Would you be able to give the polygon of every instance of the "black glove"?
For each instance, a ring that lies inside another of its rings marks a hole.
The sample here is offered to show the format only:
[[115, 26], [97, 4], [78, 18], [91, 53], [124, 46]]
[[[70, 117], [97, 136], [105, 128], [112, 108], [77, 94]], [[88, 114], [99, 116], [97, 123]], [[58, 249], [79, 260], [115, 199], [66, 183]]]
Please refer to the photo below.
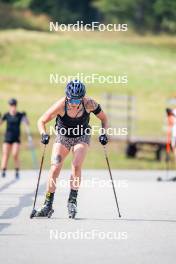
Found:
[[168, 108], [166, 108], [166, 112], [168, 116], [173, 114], [172, 109]]
[[42, 144], [47, 145], [49, 143], [50, 137], [48, 134], [42, 134], [41, 141]]
[[99, 141], [102, 145], [106, 145], [108, 142], [108, 138], [106, 134], [102, 134], [101, 136], [100, 134]]

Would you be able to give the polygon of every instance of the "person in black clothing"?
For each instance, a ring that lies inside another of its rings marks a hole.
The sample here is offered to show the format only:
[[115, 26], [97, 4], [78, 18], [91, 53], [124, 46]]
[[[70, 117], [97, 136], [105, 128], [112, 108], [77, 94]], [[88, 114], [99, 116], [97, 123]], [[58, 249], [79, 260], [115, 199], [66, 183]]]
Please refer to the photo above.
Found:
[[6, 130], [4, 136], [4, 140], [2, 148], [2, 159], [1, 163], [2, 177], [5, 177], [10, 154], [11, 152], [14, 160], [16, 178], [19, 178], [19, 172], [20, 164], [19, 160], [20, 144], [20, 126], [22, 122], [24, 122], [28, 123], [28, 121], [25, 113], [19, 112], [17, 110], [17, 100], [15, 99], [10, 99], [8, 103], [9, 103], [9, 112], [5, 113], [1, 118], [0, 121], [0, 125], [4, 122], [6, 122]]
[[105, 134], [101, 134], [99, 138], [100, 143], [104, 145], [107, 144], [108, 140], [106, 133], [108, 126], [108, 122], [106, 114], [103, 111], [100, 106], [95, 100], [85, 96], [86, 92], [84, 84], [76, 80], [68, 83], [66, 87], [66, 96], [61, 98], [42, 115], [38, 122], [38, 128], [41, 135], [41, 142], [48, 145], [50, 137], [46, 131], [46, 124], [53, 119], [56, 118], [56, 126], [57, 134], [52, 153], [51, 162], [51, 167], [48, 180], [46, 197], [44, 204], [41, 209], [36, 212], [35, 217], [42, 217], [49, 216], [53, 211], [52, 207], [56, 185], [56, 180], [59, 174], [65, 159], [71, 150], [73, 155], [72, 170], [70, 180], [70, 193], [67, 206], [69, 217], [73, 219], [77, 211], [77, 195], [81, 180], [81, 174], [82, 166], [86, 156], [90, 141], [91, 133], [89, 123], [90, 115], [91, 111], [101, 122]]

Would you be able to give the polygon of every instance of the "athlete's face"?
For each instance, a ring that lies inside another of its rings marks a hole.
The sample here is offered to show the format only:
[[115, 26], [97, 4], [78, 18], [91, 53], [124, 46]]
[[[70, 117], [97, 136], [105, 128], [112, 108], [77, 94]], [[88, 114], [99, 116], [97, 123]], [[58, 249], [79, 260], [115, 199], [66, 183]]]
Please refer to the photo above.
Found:
[[17, 106], [15, 105], [9, 105], [9, 111], [12, 115], [16, 114], [17, 110]]
[[82, 100], [83, 99], [68, 99], [69, 104], [71, 108], [76, 108], [81, 104]]

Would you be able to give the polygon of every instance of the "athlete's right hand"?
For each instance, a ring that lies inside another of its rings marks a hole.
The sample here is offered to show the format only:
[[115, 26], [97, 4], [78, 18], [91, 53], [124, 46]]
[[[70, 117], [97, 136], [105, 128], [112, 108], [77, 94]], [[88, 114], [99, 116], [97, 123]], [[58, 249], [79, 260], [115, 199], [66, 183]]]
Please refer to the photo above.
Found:
[[41, 143], [45, 145], [47, 145], [49, 143], [50, 137], [48, 134], [42, 134], [41, 139]]

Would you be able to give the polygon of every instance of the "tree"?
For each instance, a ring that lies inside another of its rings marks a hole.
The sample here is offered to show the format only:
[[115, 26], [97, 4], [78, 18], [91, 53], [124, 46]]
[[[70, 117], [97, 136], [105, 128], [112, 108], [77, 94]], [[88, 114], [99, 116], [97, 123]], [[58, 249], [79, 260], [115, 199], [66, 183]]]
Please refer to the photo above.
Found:
[[174, 0], [157, 0], [154, 5], [154, 11], [157, 18], [158, 20], [156, 21], [160, 23], [156, 25], [158, 26], [161, 31], [162, 29], [171, 32], [176, 32], [176, 1]]
[[77, 2], [74, 0], [45, 0], [47, 1], [39, 0], [32, 0], [30, 6], [31, 9], [37, 12], [42, 12], [46, 13], [53, 18], [53, 20], [59, 21], [61, 23], [73, 23], [77, 21], [78, 20], [82, 20], [85, 22], [89, 22], [93, 20], [96, 15], [96, 11], [94, 7], [91, 6], [91, 1], [89, 0], [83, 0], [79, 2]]
[[150, 30], [155, 32], [159, 32], [163, 30], [170, 32], [176, 32], [176, 1], [174, 0], [115, 0], [93, 0], [93, 5], [98, 8], [103, 15], [105, 19], [105, 21], [110, 22], [114, 21], [122, 23], [129, 23], [134, 26], [135, 29], [139, 31]]

